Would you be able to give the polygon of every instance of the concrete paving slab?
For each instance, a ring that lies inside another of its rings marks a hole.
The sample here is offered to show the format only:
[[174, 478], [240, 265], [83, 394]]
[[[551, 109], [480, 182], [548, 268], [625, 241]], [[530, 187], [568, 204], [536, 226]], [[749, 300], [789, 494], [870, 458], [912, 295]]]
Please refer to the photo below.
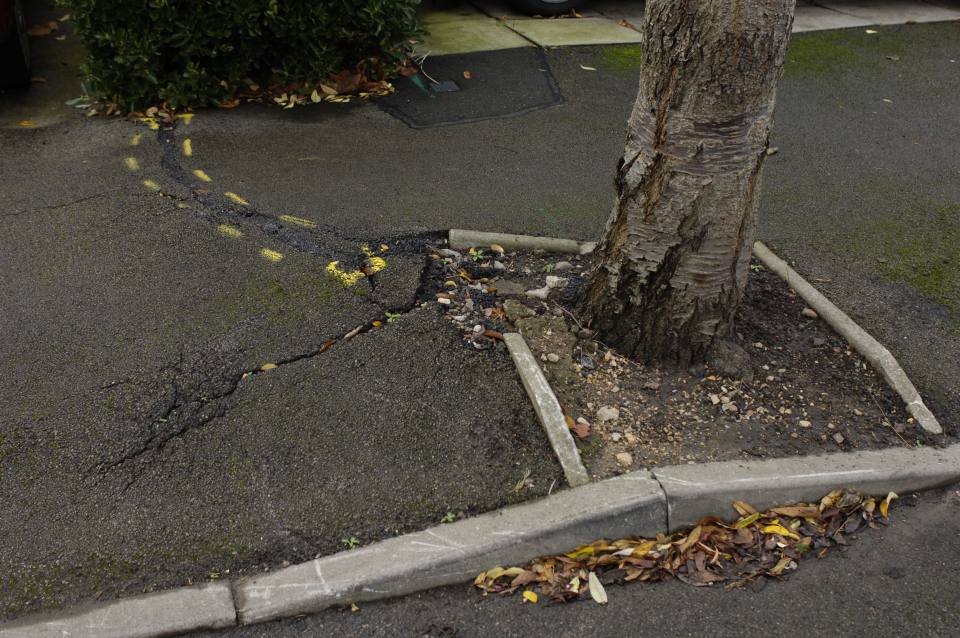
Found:
[[866, 19], [846, 13], [826, 8], [818, 5], [798, 4], [796, 8], [793, 27], [793, 33], [858, 27], [870, 24]]
[[931, 22], [950, 21], [960, 19], [960, 5], [946, 6], [939, 6], [920, 1], [888, 0], [858, 0], [854, 1], [829, 1], [818, 3], [827, 9], [857, 17], [866, 20], [869, 24], [882, 25], [902, 24], [909, 22]]
[[597, 17], [592, 18], [553, 20], [507, 20], [509, 27], [538, 45], [544, 47], [637, 43], [641, 41], [641, 33], [632, 29], [622, 26], [617, 21], [607, 18]]
[[421, 38], [415, 49], [418, 54], [429, 52], [433, 55], [454, 54], [489, 50], [489, 51], [532, 46], [531, 42], [506, 26], [503, 22], [480, 15], [459, 20], [435, 22], [425, 25], [427, 34]]
[[185, 588], [150, 595], [133, 597], [87, 610], [74, 611], [46, 618], [29, 618], [25, 621], [0, 625], [0, 638], [154, 638], [201, 630], [226, 628], [236, 625], [236, 614], [230, 584], [215, 583], [191, 588]]

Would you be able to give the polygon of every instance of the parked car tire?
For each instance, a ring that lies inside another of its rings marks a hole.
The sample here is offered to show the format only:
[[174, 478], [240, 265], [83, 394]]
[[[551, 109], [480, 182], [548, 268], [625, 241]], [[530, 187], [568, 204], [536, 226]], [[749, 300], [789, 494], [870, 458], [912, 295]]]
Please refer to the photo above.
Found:
[[586, 4], [588, 0], [512, 0], [513, 4], [525, 13], [532, 15], [550, 16], [563, 14], [579, 8]]
[[0, 87], [5, 88], [19, 87], [29, 85], [31, 77], [28, 36], [21, 0], [12, 0], [13, 22], [9, 33], [0, 35], [4, 39], [0, 43]]

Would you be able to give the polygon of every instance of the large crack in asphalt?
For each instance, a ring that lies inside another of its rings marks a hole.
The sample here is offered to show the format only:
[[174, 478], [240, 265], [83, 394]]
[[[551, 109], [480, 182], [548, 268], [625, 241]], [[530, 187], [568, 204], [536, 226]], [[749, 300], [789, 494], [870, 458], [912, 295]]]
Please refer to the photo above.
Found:
[[[142, 392], [135, 389], [133, 414], [124, 430], [134, 432], [133, 440], [119, 455], [88, 468], [87, 477], [98, 480], [130, 468], [120, 490], [125, 493], [140, 477], [140, 462], [172, 441], [223, 417], [234, 404], [236, 393], [267, 371], [318, 357], [332, 348], [370, 331], [374, 321], [383, 320], [389, 315], [407, 315], [438, 289], [435, 261], [427, 259], [426, 251], [444, 240], [441, 232], [404, 233], [382, 236], [362, 237], [346, 233], [328, 224], [317, 223], [314, 229], [289, 224], [250, 205], [242, 206], [230, 204], [195, 183], [180, 164], [175, 127], [159, 129], [157, 139], [162, 148], [161, 165], [168, 177], [189, 189], [195, 206], [190, 208], [213, 227], [221, 223], [231, 223], [246, 231], [267, 236], [291, 249], [319, 258], [341, 261], [351, 268], [363, 268], [369, 258], [359, 249], [361, 245], [389, 245], [391, 254], [420, 255], [423, 259], [418, 286], [406, 303], [395, 307], [379, 307], [376, 313], [349, 331], [317, 338], [312, 347], [281, 356], [267, 368], [242, 367], [238, 360], [243, 352], [236, 347], [237, 336], [246, 328], [243, 322], [204, 350], [180, 355], [178, 361], [161, 369]], [[324, 247], [321, 238], [331, 239], [340, 244], [352, 244], [358, 246], [357, 253]], [[372, 290], [377, 288], [377, 273], [370, 272], [365, 279]], [[126, 384], [109, 384], [101, 390], [110, 391]]]

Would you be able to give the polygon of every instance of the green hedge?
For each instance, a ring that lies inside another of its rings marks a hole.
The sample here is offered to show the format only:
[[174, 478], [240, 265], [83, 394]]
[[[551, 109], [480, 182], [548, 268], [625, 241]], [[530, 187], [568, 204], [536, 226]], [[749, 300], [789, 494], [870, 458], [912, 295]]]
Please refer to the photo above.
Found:
[[263, 86], [279, 83], [318, 83], [333, 74], [362, 64], [372, 79], [402, 59], [405, 41], [416, 33], [415, 7], [420, 0], [141, 0], [58, 0], [70, 12], [89, 55], [84, 68], [89, 88], [101, 97], [133, 112], [164, 101], [174, 108], [211, 105], [233, 97], [248, 77]]

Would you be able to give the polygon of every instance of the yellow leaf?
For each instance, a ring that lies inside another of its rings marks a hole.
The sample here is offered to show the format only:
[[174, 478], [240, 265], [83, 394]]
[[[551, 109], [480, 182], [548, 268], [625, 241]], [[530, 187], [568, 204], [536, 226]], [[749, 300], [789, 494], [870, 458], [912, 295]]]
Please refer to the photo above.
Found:
[[884, 518], [888, 518], [888, 514], [890, 502], [899, 497], [895, 492], [890, 492], [886, 498], [881, 502], [879, 507], [881, 514]]
[[742, 516], [747, 516], [753, 514], [758, 511], [750, 505], [742, 501], [734, 501], [733, 504], [734, 509]]
[[524, 599], [525, 599], [531, 603], [535, 604], [538, 602], [538, 598], [537, 594], [529, 590], [525, 590], [522, 595]]
[[602, 585], [594, 572], [590, 572], [588, 576], [588, 583], [591, 596], [598, 604], [605, 604], [608, 602], [607, 595]]
[[579, 577], [574, 577], [569, 584], [569, 590], [575, 593], [579, 593], [580, 587], [580, 581]]
[[758, 512], [754, 512], [754, 513], [739, 520], [734, 526], [735, 530], [736, 529], [744, 528], [752, 524], [757, 521], [760, 515]]
[[158, 192], [161, 188], [159, 184], [153, 180], [147, 179], [142, 182], [144, 186], [150, 189]]
[[184, 155], [188, 157], [192, 156], [192, 142], [190, 138], [187, 138], [183, 140], [182, 146]]
[[775, 567], [770, 570], [770, 574], [775, 575], [780, 575], [793, 561], [788, 557], [782, 557], [778, 562]]
[[130, 141], [130, 145], [133, 146], [138, 146], [141, 140], [141, 135], [140, 133], [136, 133], [131, 137]]
[[176, 116], [176, 117], [183, 120], [185, 124], [190, 124], [194, 116], [194, 113], [183, 113]]
[[800, 540], [800, 536], [794, 532], [778, 524], [773, 525], [768, 525], [763, 528], [763, 532], [766, 534], [777, 534], [784, 537], [792, 538], [796, 540]]
[[311, 101], [314, 103], [318, 103], [322, 101], [322, 97], [319, 92], [315, 89], [316, 90], [313, 90], [310, 97], [311, 97]]
[[702, 529], [699, 525], [694, 528], [683, 542], [679, 545], [679, 552], [682, 554], [699, 541]]
[[123, 160], [128, 170], [135, 171], [139, 170], [139, 165], [138, 160], [134, 157], [127, 157]]
[[372, 322], [372, 326], [375, 327], [381, 327], [383, 322], [376, 320]]
[[201, 169], [196, 169], [192, 172], [197, 178], [204, 182], [211, 182], [212, 178]]
[[261, 366], [260, 370], [264, 372], [272, 370], [278, 368], [277, 364], [273, 363], [266, 363]]

